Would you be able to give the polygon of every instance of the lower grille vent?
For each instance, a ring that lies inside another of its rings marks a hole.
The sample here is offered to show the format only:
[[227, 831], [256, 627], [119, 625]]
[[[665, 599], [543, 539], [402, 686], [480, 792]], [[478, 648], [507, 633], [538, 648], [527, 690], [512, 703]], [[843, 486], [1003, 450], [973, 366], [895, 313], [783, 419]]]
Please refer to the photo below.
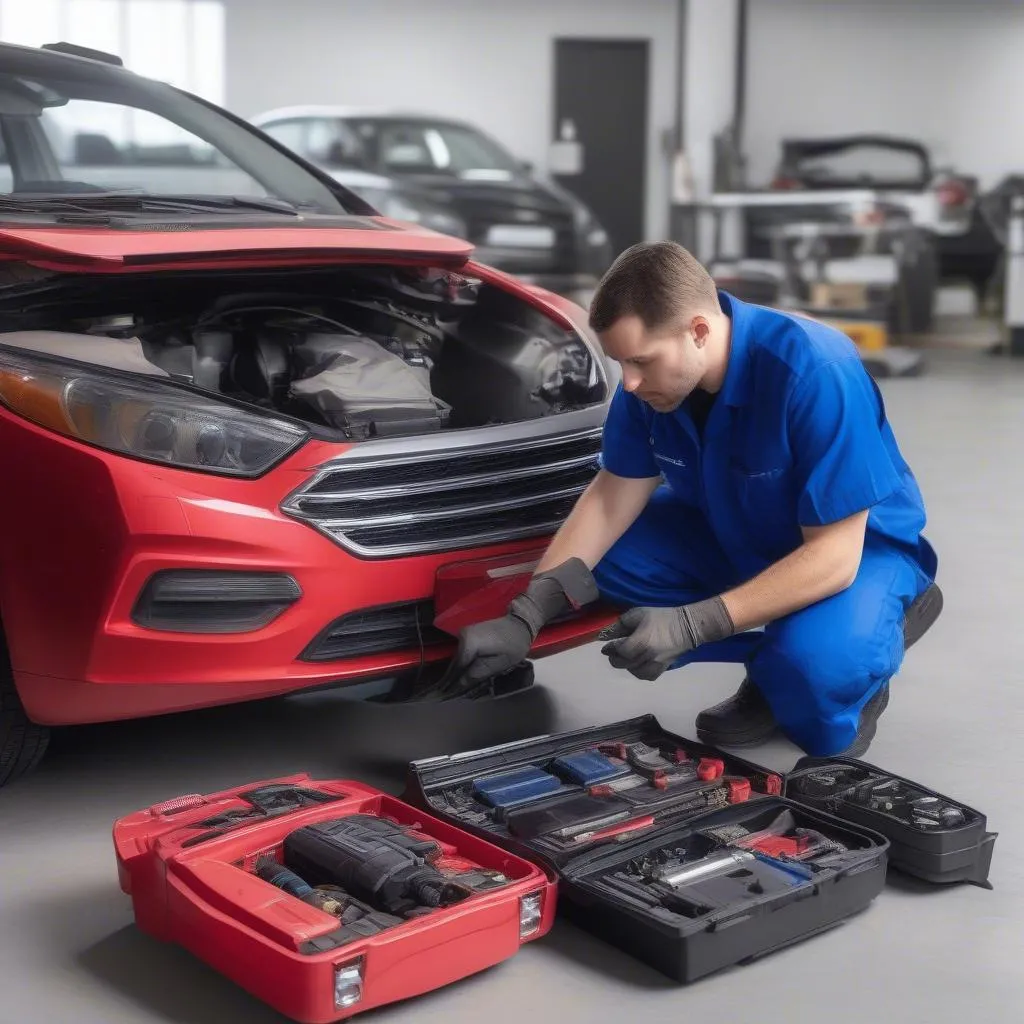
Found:
[[313, 662], [325, 662], [384, 653], [393, 653], [437, 646], [454, 642], [452, 637], [433, 626], [434, 610], [432, 601], [426, 600], [362, 610], [345, 615], [331, 623], [300, 656], [301, 660]]

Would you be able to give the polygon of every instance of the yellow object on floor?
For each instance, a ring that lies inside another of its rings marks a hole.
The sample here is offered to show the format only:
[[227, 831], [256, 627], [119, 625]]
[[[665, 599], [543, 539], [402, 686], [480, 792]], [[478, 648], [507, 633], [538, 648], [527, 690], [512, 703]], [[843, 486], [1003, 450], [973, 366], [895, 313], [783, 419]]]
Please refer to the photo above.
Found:
[[834, 311], [811, 310], [799, 308], [786, 308], [786, 312], [828, 325], [844, 333], [863, 351], [879, 351], [889, 346], [889, 332], [886, 324], [880, 320], [850, 316], [836, 315]]
[[876, 351], [886, 348], [889, 342], [889, 333], [885, 323], [878, 321], [859, 320], [833, 317], [822, 318], [823, 322], [843, 332], [860, 348], [867, 351]]

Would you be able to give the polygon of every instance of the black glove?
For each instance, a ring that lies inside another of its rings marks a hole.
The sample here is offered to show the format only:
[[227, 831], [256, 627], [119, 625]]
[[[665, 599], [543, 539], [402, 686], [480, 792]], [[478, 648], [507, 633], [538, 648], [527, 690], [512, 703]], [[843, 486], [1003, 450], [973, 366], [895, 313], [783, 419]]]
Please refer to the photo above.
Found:
[[627, 669], [632, 675], [645, 680], [655, 680], [679, 657], [706, 642], [718, 640], [733, 635], [735, 628], [724, 602], [719, 596], [710, 599], [678, 607], [638, 607], [625, 612], [616, 623], [601, 633], [600, 639], [610, 641], [601, 648], [613, 667]]
[[444, 690], [448, 696], [464, 696], [478, 686], [510, 671], [526, 659], [535, 638], [524, 621], [510, 614], [503, 617], [471, 625], [460, 631], [458, 652], [452, 665], [446, 674]]
[[574, 558], [532, 578], [526, 590], [511, 602], [506, 616], [465, 627], [460, 633], [458, 651], [452, 664], [438, 685], [439, 694], [445, 698], [465, 695], [484, 683], [511, 670], [525, 660], [542, 627], [565, 612], [578, 609], [596, 600], [599, 595], [596, 582], [585, 563]]

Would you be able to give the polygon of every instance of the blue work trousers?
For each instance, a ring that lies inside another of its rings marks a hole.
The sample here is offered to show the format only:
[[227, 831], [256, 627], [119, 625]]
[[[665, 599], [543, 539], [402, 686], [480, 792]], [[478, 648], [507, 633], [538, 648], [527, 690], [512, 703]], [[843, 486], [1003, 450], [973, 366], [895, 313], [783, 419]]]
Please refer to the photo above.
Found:
[[[699, 661], [743, 663], [750, 679], [764, 695], [781, 730], [809, 755], [827, 756], [843, 750], [854, 741], [862, 707], [899, 668], [904, 657], [903, 622], [906, 609], [932, 581], [910, 556], [868, 538], [855, 582], [840, 593], [768, 624], [763, 630], [750, 631], [703, 645], [680, 658], [671, 668]], [[658, 489], [647, 508], [596, 567], [595, 575], [604, 600], [623, 608], [639, 606], [677, 606], [717, 595], [743, 581], [734, 578], [732, 567], [700, 510], [677, 501], [667, 488]]]

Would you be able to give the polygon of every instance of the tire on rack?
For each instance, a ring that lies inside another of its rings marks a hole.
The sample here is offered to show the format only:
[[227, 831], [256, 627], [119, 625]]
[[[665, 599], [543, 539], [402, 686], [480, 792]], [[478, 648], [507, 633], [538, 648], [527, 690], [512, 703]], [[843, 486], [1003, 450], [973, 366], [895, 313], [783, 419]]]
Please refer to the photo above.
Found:
[[0, 787], [13, 782], [33, 770], [39, 763], [47, 749], [50, 733], [49, 729], [31, 721], [26, 714], [15, 686], [5, 639], [0, 628]]

